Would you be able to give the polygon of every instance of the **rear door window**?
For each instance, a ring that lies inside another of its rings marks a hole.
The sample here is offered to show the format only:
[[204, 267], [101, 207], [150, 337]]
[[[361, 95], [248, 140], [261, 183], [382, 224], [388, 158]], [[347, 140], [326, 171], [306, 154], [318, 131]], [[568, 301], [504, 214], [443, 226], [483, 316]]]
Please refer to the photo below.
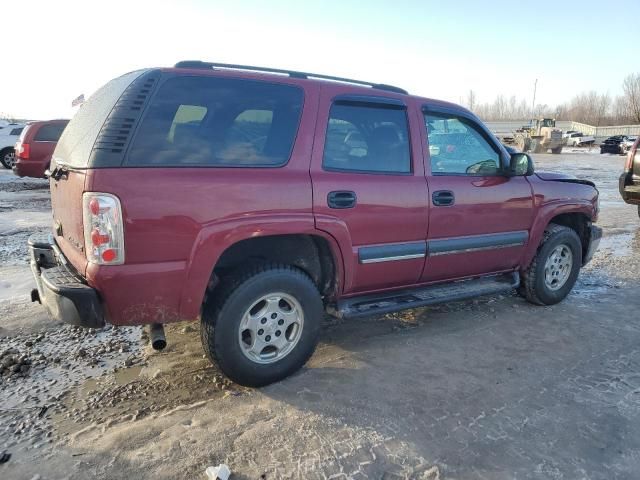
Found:
[[185, 76], [168, 79], [159, 89], [152, 101], [139, 127], [126, 161], [128, 165], [139, 166], [226, 166], [230, 167], [277, 166], [285, 164], [289, 159], [297, 132], [303, 103], [303, 93], [301, 89], [293, 86], [248, 80]]
[[370, 105], [355, 103], [336, 103], [331, 108], [327, 129], [323, 159], [323, 169], [330, 170], [369, 173], [406, 174], [411, 172], [411, 161], [406, 110], [402, 108]]
[[52, 124], [47, 124], [40, 127], [35, 136], [34, 141], [47, 142], [57, 142], [66, 126], [66, 123], [54, 123]]

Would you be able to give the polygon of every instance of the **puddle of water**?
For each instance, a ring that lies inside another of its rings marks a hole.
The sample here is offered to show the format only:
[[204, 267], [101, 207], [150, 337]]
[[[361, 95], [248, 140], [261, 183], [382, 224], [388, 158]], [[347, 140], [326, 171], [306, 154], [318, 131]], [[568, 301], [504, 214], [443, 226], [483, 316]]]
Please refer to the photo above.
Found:
[[[22, 408], [45, 404], [52, 397], [57, 397], [74, 387], [101, 376], [118, 367], [122, 366], [128, 357], [140, 355], [142, 347], [140, 340], [140, 327], [121, 327], [117, 329], [108, 328], [91, 334], [78, 335], [71, 327], [63, 326], [59, 330], [48, 333], [47, 336], [30, 348], [24, 348], [23, 339], [6, 339], [7, 347], [15, 347], [34, 358], [43, 355], [47, 360], [46, 365], [34, 366], [28, 376], [0, 387], [0, 404], [7, 408]], [[110, 340], [118, 345], [128, 345], [126, 351], [121, 352], [115, 349], [98, 354], [97, 351], [107, 345]], [[87, 351], [86, 356], [78, 356], [79, 349]], [[135, 375], [131, 373], [121, 373], [125, 379], [129, 375]], [[118, 372], [124, 372], [136, 369], [123, 369]], [[86, 392], [91, 389], [91, 384], [88, 385]]]

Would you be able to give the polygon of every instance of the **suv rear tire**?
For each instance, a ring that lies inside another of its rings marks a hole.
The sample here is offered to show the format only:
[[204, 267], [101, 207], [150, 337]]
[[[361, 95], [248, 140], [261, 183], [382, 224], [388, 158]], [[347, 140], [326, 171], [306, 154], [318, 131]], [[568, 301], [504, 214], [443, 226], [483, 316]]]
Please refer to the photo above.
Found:
[[563, 300], [572, 289], [577, 279], [582, 264], [582, 245], [576, 232], [571, 228], [551, 223], [546, 227], [543, 238], [539, 246], [535, 257], [527, 269], [522, 272], [519, 293], [530, 302], [539, 305], [553, 305]]
[[252, 387], [260, 387], [280, 380], [290, 375], [303, 366], [313, 353], [318, 341], [323, 312], [323, 304], [316, 285], [305, 273], [295, 267], [271, 264], [255, 266], [224, 279], [221, 286], [205, 303], [201, 324], [201, 337], [204, 349], [211, 360], [216, 363], [227, 377], [239, 384]]

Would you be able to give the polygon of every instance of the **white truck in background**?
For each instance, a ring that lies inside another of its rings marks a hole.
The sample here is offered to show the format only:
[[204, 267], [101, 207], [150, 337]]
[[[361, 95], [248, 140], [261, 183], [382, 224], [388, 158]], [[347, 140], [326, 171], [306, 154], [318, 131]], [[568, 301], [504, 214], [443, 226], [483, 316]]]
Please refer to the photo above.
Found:
[[568, 131], [564, 133], [563, 137], [566, 138], [566, 145], [570, 147], [579, 147], [591, 145], [595, 143], [595, 137], [589, 135], [585, 135], [581, 132], [577, 131]]

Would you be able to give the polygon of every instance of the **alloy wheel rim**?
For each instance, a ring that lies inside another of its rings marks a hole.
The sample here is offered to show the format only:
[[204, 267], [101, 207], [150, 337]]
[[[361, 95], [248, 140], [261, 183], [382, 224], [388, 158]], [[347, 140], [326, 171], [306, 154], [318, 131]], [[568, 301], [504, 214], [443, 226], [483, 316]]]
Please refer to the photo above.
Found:
[[573, 255], [571, 250], [566, 244], [562, 244], [555, 247], [550, 254], [545, 262], [544, 273], [545, 284], [549, 289], [554, 291], [563, 287], [566, 283], [571, 273], [573, 264]]
[[253, 362], [261, 364], [268, 364], [276, 362], [287, 356], [296, 346], [300, 340], [304, 322], [304, 314], [300, 303], [291, 295], [280, 292], [267, 294], [257, 299], [245, 313], [242, 318], [238, 332], [238, 339], [243, 355]]
[[4, 157], [4, 161], [9, 167], [13, 167], [15, 164], [15, 153], [13, 152], [8, 152], [10, 153], [6, 153]]

